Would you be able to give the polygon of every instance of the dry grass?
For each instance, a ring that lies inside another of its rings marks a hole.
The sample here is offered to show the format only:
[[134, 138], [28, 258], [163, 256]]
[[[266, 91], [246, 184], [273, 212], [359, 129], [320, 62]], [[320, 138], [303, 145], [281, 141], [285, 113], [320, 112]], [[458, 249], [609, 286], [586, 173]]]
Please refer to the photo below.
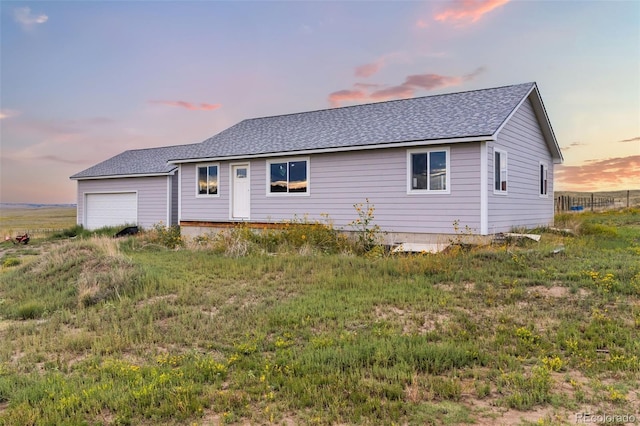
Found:
[[0, 234], [2, 237], [9, 236], [14, 237], [28, 232], [32, 237], [37, 238], [47, 236], [54, 232], [72, 227], [76, 224], [76, 207], [57, 207], [41, 207], [33, 208], [25, 207], [9, 208], [3, 207], [0, 211]]

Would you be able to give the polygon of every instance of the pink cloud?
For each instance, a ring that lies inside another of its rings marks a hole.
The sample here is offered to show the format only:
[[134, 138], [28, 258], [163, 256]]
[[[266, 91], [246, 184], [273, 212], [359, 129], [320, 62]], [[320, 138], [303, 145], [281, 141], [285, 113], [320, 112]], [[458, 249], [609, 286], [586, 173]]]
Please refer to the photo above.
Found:
[[180, 107], [184, 108], [188, 110], [193, 110], [208, 111], [215, 110], [221, 107], [221, 104], [217, 104], [201, 103], [199, 104], [182, 101], [169, 101], [153, 100], [148, 103], [157, 104], [171, 106]]
[[637, 189], [640, 181], [640, 155], [622, 157], [599, 160], [591, 160], [582, 165], [576, 166], [558, 165], [555, 169], [555, 178], [559, 186], [566, 190], [589, 191], [596, 190]]
[[508, 3], [511, 0], [455, 0], [444, 10], [436, 15], [435, 15], [434, 19], [438, 21], [469, 22], [476, 22], [489, 12]]
[[414, 96], [418, 90], [432, 90], [445, 87], [456, 86], [473, 79], [485, 71], [485, 67], [480, 67], [471, 73], [460, 76], [447, 76], [430, 73], [407, 76], [404, 82], [398, 85], [386, 87], [375, 84], [370, 84], [356, 83], [353, 90], [342, 90], [329, 94], [329, 101], [332, 107], [337, 107], [344, 102], [366, 102], [397, 99], [406, 99]]
[[405, 99], [413, 97], [416, 89], [410, 85], [404, 84], [400, 85], [378, 90], [370, 94], [369, 99], [376, 101], [398, 99]]
[[408, 85], [429, 90], [451, 86], [460, 85], [464, 80], [464, 78], [459, 76], [445, 76], [434, 74], [422, 74], [420, 75], [411, 75], [406, 78], [405, 84]]
[[362, 101], [367, 99], [367, 95], [364, 91], [360, 90], [341, 90], [331, 93], [329, 96], [329, 101], [332, 107], [336, 107], [340, 106], [340, 103], [343, 102]]
[[471, 73], [461, 76], [447, 76], [429, 73], [425, 74], [413, 75], [408, 76], [403, 84], [404, 85], [410, 86], [427, 90], [456, 86], [473, 79], [485, 71], [485, 67], [479, 67]]
[[384, 63], [381, 59], [377, 61], [372, 63], [366, 64], [356, 67], [355, 72], [355, 76], [358, 77], [365, 78], [375, 74], [380, 70]]

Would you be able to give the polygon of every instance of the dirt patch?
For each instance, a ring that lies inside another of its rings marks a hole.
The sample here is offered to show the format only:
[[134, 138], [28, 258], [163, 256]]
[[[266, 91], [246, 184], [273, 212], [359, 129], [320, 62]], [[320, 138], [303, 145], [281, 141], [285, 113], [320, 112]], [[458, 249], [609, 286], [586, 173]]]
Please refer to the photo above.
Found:
[[476, 415], [474, 425], [481, 426], [509, 426], [519, 424], [526, 422], [532, 423], [548, 421], [554, 421], [560, 424], [564, 424], [570, 420], [573, 413], [563, 412], [558, 411], [553, 408], [548, 406], [526, 411], [522, 411], [493, 406], [491, 401], [481, 400], [473, 400], [466, 404]]
[[440, 325], [447, 323], [450, 319], [447, 315], [424, 312], [416, 312], [392, 306], [376, 306], [374, 311], [377, 318], [401, 325], [403, 334], [416, 334], [423, 335], [434, 330], [438, 329]]
[[437, 284], [437, 287], [442, 289], [446, 291], [453, 292], [459, 291], [461, 289], [465, 291], [473, 291], [475, 288], [475, 282], [461, 282], [463, 283], [455, 284], [442, 284], [444, 283]]
[[581, 298], [585, 297], [589, 295], [589, 291], [581, 288], [577, 292], [573, 293], [570, 288], [562, 286], [554, 286], [550, 287], [540, 286], [535, 286], [527, 289], [528, 294], [534, 296], [546, 298]]

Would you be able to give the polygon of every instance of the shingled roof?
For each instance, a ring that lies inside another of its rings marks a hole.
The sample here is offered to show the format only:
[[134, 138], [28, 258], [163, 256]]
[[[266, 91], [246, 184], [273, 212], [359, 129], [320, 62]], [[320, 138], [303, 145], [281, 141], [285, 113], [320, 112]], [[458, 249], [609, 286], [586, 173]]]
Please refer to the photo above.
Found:
[[[522, 102], [536, 87], [535, 82], [509, 86], [352, 106], [245, 120], [198, 144], [194, 144], [179, 157], [172, 158], [175, 163], [200, 159], [219, 159], [268, 155], [272, 154], [379, 147], [415, 141], [458, 140], [488, 138], [495, 134]], [[549, 126], [549, 135], [555, 140]]]
[[169, 159], [180, 157], [182, 153], [189, 149], [191, 145], [179, 145], [164, 147], [143, 149], [129, 150], [122, 153], [80, 172], [70, 177], [72, 179], [102, 178], [113, 177], [138, 176], [146, 176], [167, 175], [173, 173], [178, 166], [168, 163]]
[[561, 163], [562, 156], [534, 82], [501, 87], [383, 102], [244, 120], [237, 124], [200, 143], [185, 145], [127, 151], [72, 176], [71, 179], [100, 178], [170, 174], [176, 169], [175, 163], [301, 153], [378, 148], [423, 141], [448, 143], [477, 140], [487, 140], [493, 138], [526, 98], [530, 98], [541, 125], [542, 131], [554, 159]]

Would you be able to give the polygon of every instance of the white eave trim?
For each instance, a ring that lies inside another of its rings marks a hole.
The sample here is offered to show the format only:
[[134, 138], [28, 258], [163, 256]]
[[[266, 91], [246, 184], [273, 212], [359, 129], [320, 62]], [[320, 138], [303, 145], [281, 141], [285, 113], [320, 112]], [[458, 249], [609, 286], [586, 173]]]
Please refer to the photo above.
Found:
[[71, 180], [85, 180], [108, 179], [128, 178], [147, 177], [155, 177], [168, 176], [172, 175], [176, 172], [177, 168], [169, 172], [161, 173], [135, 174], [112, 175], [104, 176], [100, 176], [78, 177], [70, 177]]
[[443, 145], [455, 143], [490, 141], [496, 141], [495, 135], [486, 135], [471, 137], [425, 140], [369, 145], [325, 148], [294, 151], [289, 151], [243, 155], [238, 155], [215, 157], [206, 157], [190, 159], [183, 159], [169, 160], [167, 164], [175, 164], [201, 162], [206, 162], [232, 160], [242, 160], [256, 158], [283, 157], [288, 156], [301, 156], [324, 153], [343, 152], [370, 150], [421, 146], [430, 145]]

